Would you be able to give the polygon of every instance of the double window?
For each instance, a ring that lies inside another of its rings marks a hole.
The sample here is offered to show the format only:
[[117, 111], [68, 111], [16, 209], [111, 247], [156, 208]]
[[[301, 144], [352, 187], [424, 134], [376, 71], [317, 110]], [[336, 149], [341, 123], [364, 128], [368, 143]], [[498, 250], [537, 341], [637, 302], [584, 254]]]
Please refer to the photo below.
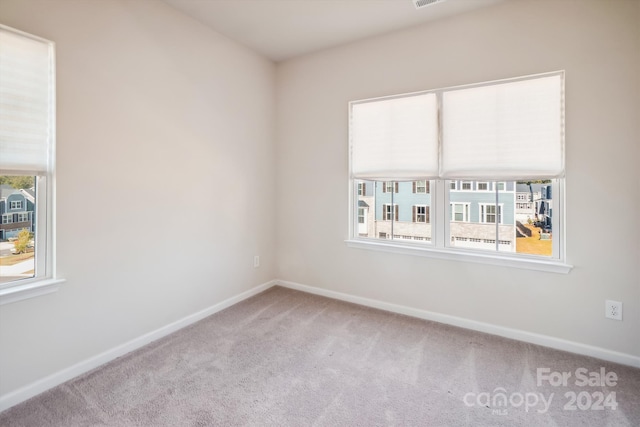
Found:
[[3, 248], [0, 258], [0, 305], [54, 291], [59, 281], [55, 279], [53, 252], [54, 169], [55, 137], [55, 87], [54, 46], [52, 42], [0, 25], [0, 118], [0, 185], [2, 189], [0, 196], [0, 211], [2, 218], [0, 229], [0, 244]]
[[498, 223], [502, 224], [502, 205], [488, 204], [480, 204], [480, 223]]
[[[517, 260], [503, 264], [533, 268], [544, 264], [554, 271], [568, 271], [564, 256], [563, 226], [564, 188], [564, 72], [555, 72], [488, 83], [441, 89], [354, 102], [350, 103], [350, 179], [352, 184], [349, 244], [364, 246], [381, 238], [394, 250], [403, 246], [427, 255], [433, 253], [472, 260], [487, 260], [486, 254], [492, 253], [497, 265], [504, 259]], [[363, 200], [360, 189], [363, 185], [373, 189], [367, 200], [377, 207], [367, 234], [357, 232], [357, 205]], [[544, 192], [538, 191], [531, 209], [523, 209], [516, 201], [528, 200], [531, 185], [554, 189]], [[475, 253], [483, 257], [473, 259]]]

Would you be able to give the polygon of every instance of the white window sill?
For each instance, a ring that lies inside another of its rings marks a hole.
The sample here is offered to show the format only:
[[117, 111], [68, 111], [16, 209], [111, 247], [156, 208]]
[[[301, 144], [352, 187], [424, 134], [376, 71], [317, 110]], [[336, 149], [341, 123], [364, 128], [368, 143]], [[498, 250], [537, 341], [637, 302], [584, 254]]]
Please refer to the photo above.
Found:
[[359, 239], [351, 239], [346, 241], [347, 246], [355, 248], [388, 252], [392, 253], [413, 255], [446, 260], [478, 263], [541, 271], [565, 274], [570, 272], [573, 266], [559, 261], [501, 255], [462, 250], [440, 249], [429, 247], [422, 247], [406, 244]]
[[39, 279], [31, 280], [27, 283], [8, 287], [4, 289], [0, 289], [0, 305], [8, 304], [27, 299], [55, 292], [59, 289], [59, 285], [65, 281], [65, 279]]

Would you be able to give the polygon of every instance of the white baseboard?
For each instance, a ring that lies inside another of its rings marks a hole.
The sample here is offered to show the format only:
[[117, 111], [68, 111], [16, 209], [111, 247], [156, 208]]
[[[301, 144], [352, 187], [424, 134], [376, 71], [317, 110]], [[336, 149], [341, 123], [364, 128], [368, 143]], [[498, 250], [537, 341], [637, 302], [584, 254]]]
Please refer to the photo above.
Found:
[[4, 395], [0, 396], [0, 412], [5, 410], [28, 399], [65, 382], [152, 342], [170, 334], [255, 295], [277, 284], [275, 280], [257, 286], [251, 289], [198, 312], [185, 317], [167, 325], [78, 363]]
[[277, 284], [283, 287], [370, 307], [400, 314], [450, 325], [539, 345], [621, 364], [640, 368], [640, 357], [580, 343], [540, 334], [533, 333], [515, 329], [429, 311], [404, 306], [315, 287], [282, 280], [276, 280]]

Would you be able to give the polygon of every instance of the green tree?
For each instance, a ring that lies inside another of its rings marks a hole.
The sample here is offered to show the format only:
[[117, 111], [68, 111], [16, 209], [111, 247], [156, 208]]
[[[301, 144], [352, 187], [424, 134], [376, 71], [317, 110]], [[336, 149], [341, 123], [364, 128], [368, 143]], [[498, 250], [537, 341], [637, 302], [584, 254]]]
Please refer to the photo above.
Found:
[[26, 252], [28, 246], [30, 242], [33, 237], [31, 233], [26, 229], [22, 229], [18, 234], [18, 238], [14, 242], [14, 246], [16, 253], [21, 253]]
[[33, 176], [0, 176], [0, 184], [6, 184], [10, 186], [15, 189], [28, 189], [34, 187], [35, 184]]

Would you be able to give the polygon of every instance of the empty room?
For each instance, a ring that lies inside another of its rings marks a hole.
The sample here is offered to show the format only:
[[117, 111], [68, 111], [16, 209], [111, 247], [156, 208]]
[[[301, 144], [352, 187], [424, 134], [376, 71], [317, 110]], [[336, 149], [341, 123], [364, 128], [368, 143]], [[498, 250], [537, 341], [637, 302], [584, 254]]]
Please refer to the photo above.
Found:
[[640, 426], [640, 228], [636, 222], [640, 201], [640, 0], [0, 0], [0, 426], [153, 426], [210, 425], [349, 426]]

